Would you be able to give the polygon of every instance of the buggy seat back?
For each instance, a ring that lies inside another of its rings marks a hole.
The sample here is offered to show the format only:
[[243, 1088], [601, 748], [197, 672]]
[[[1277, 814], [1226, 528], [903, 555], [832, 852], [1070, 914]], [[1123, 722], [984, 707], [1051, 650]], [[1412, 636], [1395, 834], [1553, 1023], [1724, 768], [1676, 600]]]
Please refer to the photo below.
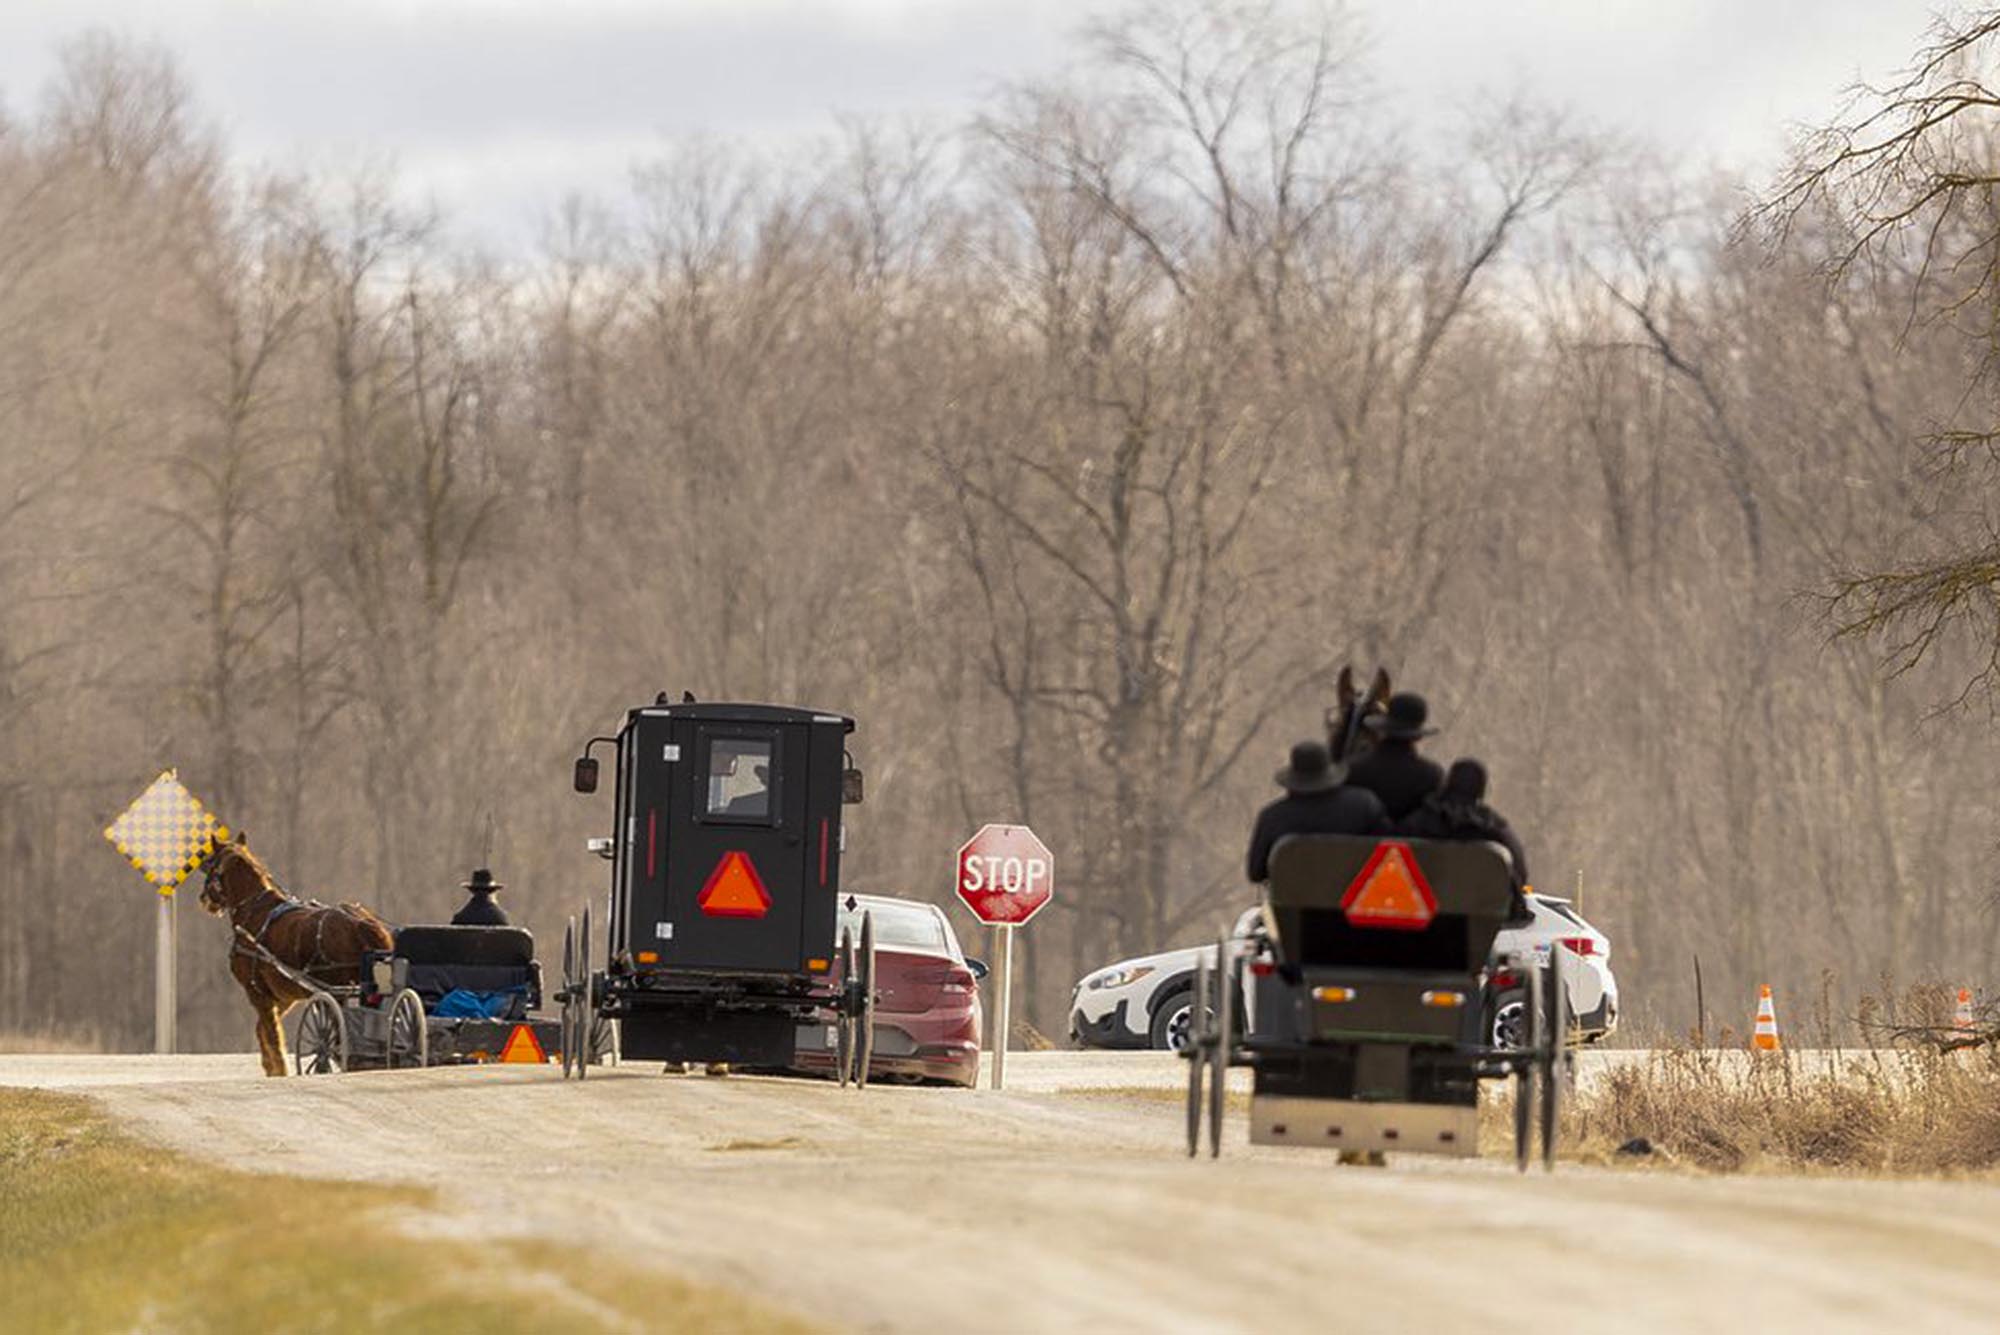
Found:
[[[1483, 970], [1495, 938], [1513, 911], [1516, 898], [1506, 851], [1485, 842], [1394, 839], [1344, 835], [1308, 835], [1283, 838], [1273, 851], [1266, 893], [1266, 917], [1280, 964], [1302, 969], [1362, 969], [1472, 976]], [[1404, 902], [1427, 889], [1433, 902], [1427, 923], [1386, 925], [1362, 912], [1351, 917], [1342, 902], [1362, 893], [1371, 873], [1385, 872], [1394, 880], [1387, 903]], [[1400, 858], [1400, 867], [1383, 865]]]
[[406, 966], [405, 984], [416, 991], [430, 1009], [447, 993], [460, 989], [476, 993], [494, 993], [521, 990], [520, 1012], [539, 1004], [539, 969], [535, 962], [533, 935], [524, 928], [490, 926], [421, 925], [399, 928], [394, 935], [394, 953]]

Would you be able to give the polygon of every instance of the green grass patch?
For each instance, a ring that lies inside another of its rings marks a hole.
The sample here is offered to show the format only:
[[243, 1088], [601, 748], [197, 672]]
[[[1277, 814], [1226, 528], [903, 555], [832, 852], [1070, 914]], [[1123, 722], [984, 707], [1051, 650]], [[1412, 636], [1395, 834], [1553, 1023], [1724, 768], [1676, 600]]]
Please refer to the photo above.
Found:
[[486, 1243], [412, 1236], [398, 1225], [436, 1209], [433, 1194], [418, 1188], [320, 1181], [231, 1171], [152, 1147], [121, 1133], [84, 1098], [38, 1091], [0, 1089], [0, 1329], [9, 1332], [347, 1332], [386, 1329], [427, 1333], [575, 1330], [674, 1330], [786, 1335], [815, 1328], [782, 1311], [739, 1295], [603, 1260], [579, 1249], [514, 1239]]

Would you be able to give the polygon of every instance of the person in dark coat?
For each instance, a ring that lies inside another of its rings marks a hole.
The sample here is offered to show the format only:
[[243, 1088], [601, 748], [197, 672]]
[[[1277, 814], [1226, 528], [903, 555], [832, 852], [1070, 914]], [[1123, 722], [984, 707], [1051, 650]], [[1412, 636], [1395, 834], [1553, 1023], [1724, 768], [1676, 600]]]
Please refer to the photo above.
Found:
[[468, 900], [451, 919], [451, 925], [510, 926], [510, 919], [495, 901], [493, 896], [505, 886], [495, 880], [489, 868], [478, 868], [461, 887], [470, 892]]
[[1529, 883], [1526, 854], [1519, 838], [1504, 817], [1484, 802], [1488, 780], [1487, 770], [1479, 761], [1468, 758], [1453, 761], [1441, 791], [1425, 800], [1419, 808], [1397, 824], [1397, 832], [1411, 837], [1450, 840], [1485, 840], [1506, 847], [1512, 860], [1514, 883], [1517, 889]]
[[1340, 771], [1332, 762], [1326, 745], [1317, 741], [1306, 741], [1292, 747], [1289, 767], [1277, 772], [1275, 779], [1287, 794], [1263, 808], [1256, 819], [1247, 857], [1247, 878], [1254, 884], [1268, 880], [1270, 855], [1277, 842], [1286, 835], [1319, 833], [1372, 835], [1390, 833], [1391, 825], [1380, 801], [1372, 793], [1344, 782]]
[[1400, 821], [1415, 811], [1426, 798], [1441, 790], [1445, 776], [1441, 765], [1417, 753], [1416, 742], [1436, 731], [1426, 726], [1429, 708], [1423, 697], [1414, 693], [1399, 693], [1391, 697], [1384, 714], [1370, 716], [1363, 725], [1378, 736], [1372, 748], [1349, 767], [1347, 783], [1373, 792], [1381, 801], [1392, 821]]
[[764, 765], [753, 765], [753, 770], [758, 786], [740, 793], [726, 804], [721, 814], [728, 816], [764, 817], [769, 815], [769, 768]]

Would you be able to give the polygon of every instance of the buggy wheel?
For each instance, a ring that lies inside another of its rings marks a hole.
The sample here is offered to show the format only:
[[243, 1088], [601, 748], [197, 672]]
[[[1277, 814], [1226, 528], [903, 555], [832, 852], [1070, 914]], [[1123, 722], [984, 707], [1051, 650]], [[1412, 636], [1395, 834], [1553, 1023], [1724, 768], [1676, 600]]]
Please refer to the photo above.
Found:
[[1558, 1136], [1562, 1078], [1561, 1069], [1566, 1060], [1569, 1025], [1568, 998], [1562, 952], [1566, 947], [1557, 944], [1552, 946], [1542, 995], [1546, 1012], [1542, 1030], [1541, 1072], [1541, 1150], [1545, 1171], [1553, 1171]]
[[575, 1031], [577, 1053], [576, 1079], [586, 1079], [592, 1054], [589, 1047], [596, 1015], [595, 979], [592, 972], [590, 903], [585, 902], [578, 940], [578, 979], [575, 990], [579, 993]]
[[857, 1088], [866, 1086], [872, 1057], [876, 983], [876, 953], [871, 913], [863, 913], [858, 951], [858, 987], [853, 1079]]
[[1209, 1098], [1209, 1137], [1211, 1157], [1219, 1157], [1225, 1104], [1226, 1085], [1234, 1034], [1234, 996], [1236, 984], [1236, 962], [1232, 957], [1229, 938], [1224, 937], [1217, 942], [1216, 967], [1212, 980], [1214, 995], [1212, 1006], [1214, 1025], [1208, 1057], [1211, 1064]]
[[295, 1070], [302, 1075], [341, 1073], [349, 1069], [349, 1049], [345, 1015], [340, 1005], [327, 993], [315, 993], [307, 1002], [299, 1022], [295, 1044]]
[[577, 957], [576, 920], [572, 917], [566, 925], [563, 952], [563, 983], [560, 1019], [560, 1037], [563, 1076], [570, 1079], [577, 1067], [580, 1048], [577, 993]]
[[386, 1060], [389, 1068], [409, 1067], [422, 1068], [428, 1066], [428, 1032], [423, 1004], [418, 994], [409, 987], [397, 992], [389, 1007], [386, 1042]]
[[1532, 1119], [1537, 1077], [1541, 1068], [1542, 1028], [1545, 1019], [1543, 994], [1546, 981], [1541, 967], [1526, 970], [1528, 983], [1525, 1052], [1517, 1059], [1514, 1119], [1517, 1171], [1527, 1171], [1532, 1151]]
[[855, 1033], [855, 1016], [852, 1001], [856, 971], [856, 955], [851, 928], [842, 928], [838, 962], [841, 973], [841, 989], [836, 1001], [836, 1041], [835, 1064], [837, 1082], [842, 1089], [848, 1084], [852, 1073]]
[[1188, 1041], [1180, 1054], [1188, 1061], [1189, 1073], [1187, 1104], [1187, 1143], [1189, 1158], [1198, 1154], [1203, 1106], [1203, 1081], [1209, 1067], [1206, 1051], [1202, 1045], [1203, 1017], [1209, 1013], [1210, 965], [1206, 953], [1197, 956], [1192, 990]]

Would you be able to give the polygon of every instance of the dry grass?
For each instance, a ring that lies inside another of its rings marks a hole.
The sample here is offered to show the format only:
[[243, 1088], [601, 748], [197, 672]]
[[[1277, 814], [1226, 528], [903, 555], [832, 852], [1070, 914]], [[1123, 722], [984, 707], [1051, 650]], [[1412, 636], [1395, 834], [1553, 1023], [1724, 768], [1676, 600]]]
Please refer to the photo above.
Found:
[[[1057, 1091], [1062, 1097], [1125, 1103], [1166, 1104], [1184, 1108], [1187, 1096], [1185, 1085], [1165, 1086], [1136, 1086], [1069, 1087]], [[1225, 1109], [1230, 1113], [1247, 1113], [1250, 1105], [1249, 1093], [1238, 1090], [1228, 1090], [1225, 1094]]]
[[0, 1088], [0, 1330], [22, 1333], [123, 1330], [213, 1332], [400, 1330], [431, 1332], [523, 1332], [552, 1330], [719, 1331], [791, 1335], [810, 1326], [761, 1303], [570, 1248], [515, 1240], [465, 1241], [463, 1223], [434, 1213], [428, 1192], [402, 1187], [313, 1181], [219, 1170], [137, 1142], [117, 1132], [83, 1098]]
[[107, 1050], [100, 1035], [94, 1029], [82, 1028], [69, 1030], [28, 1033], [13, 1031], [0, 1031], [0, 1054], [83, 1054], [100, 1053]]
[[805, 1148], [809, 1143], [798, 1137], [786, 1136], [773, 1139], [734, 1139], [704, 1146], [706, 1151], [723, 1153], [773, 1151]]
[[[1609, 1161], [1677, 1163], [1715, 1171], [1829, 1171], [1915, 1175], [1984, 1174], [2000, 1167], [2000, 1058], [1989, 1050], [1947, 1054], [1921, 1049], [1891, 1052], [1746, 1054], [1740, 1050], [1658, 1048], [1641, 1061], [1606, 1072], [1572, 1100], [1562, 1131], [1573, 1156]], [[1616, 1148], [1641, 1137], [1654, 1149], [1652, 1155], [1619, 1155]]]

